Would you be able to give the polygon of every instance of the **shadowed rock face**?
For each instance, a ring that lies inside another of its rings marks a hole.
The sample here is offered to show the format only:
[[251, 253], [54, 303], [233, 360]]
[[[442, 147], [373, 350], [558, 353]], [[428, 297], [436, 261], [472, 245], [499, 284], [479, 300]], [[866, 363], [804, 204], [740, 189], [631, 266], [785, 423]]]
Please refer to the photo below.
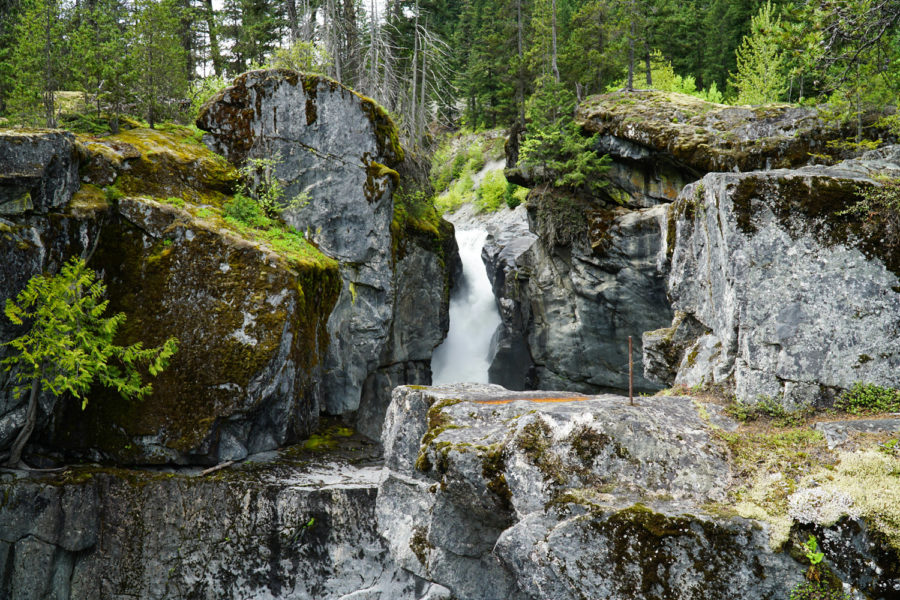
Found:
[[3, 597], [25, 600], [85, 600], [210, 598], [236, 600], [251, 598], [439, 600], [449, 597], [441, 589], [397, 568], [377, 531], [374, 510], [381, 470], [378, 464], [351, 464], [364, 457], [371, 459], [372, 444], [340, 442], [344, 450], [301, 456], [257, 456], [257, 464], [204, 476], [196, 472], [158, 473], [87, 467], [69, 472], [66, 484], [51, 476], [14, 481], [7, 476], [0, 484], [6, 500], [0, 512], [0, 578]]
[[700, 324], [691, 343], [680, 340], [681, 350], [670, 352], [664, 348], [673, 341], [672, 335], [647, 334], [644, 342], [670, 355], [669, 366], [647, 372], [661, 381], [688, 384], [728, 384], [740, 400], [754, 403], [761, 397], [777, 398], [789, 405], [827, 403], [835, 394], [859, 381], [900, 388], [900, 286], [897, 256], [880, 229], [868, 226], [863, 216], [837, 214], [858, 199], [858, 185], [872, 185], [872, 174], [900, 175], [900, 152], [894, 147], [831, 167], [813, 167], [742, 174], [710, 174], [684, 190], [669, 214], [677, 229], [667, 290], [675, 308]]

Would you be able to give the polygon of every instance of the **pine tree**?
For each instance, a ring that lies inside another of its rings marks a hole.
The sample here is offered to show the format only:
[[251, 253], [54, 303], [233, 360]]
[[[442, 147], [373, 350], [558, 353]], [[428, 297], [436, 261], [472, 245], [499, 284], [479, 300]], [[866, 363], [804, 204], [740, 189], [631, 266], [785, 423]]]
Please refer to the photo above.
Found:
[[187, 55], [181, 44], [179, 32], [180, 23], [179, 6], [176, 0], [136, 0], [133, 34], [134, 54], [134, 67], [136, 71], [135, 94], [139, 107], [152, 129], [158, 121], [176, 115], [178, 105], [187, 97], [188, 83], [186, 72]]
[[56, 127], [56, 110], [55, 95], [66, 75], [66, 51], [65, 20], [69, 9], [57, 0], [32, 0], [25, 9], [15, 31], [16, 44], [11, 51], [10, 64], [13, 86], [8, 100], [9, 111], [17, 115], [23, 122], [35, 125], [42, 122], [47, 127]]
[[729, 82], [737, 91], [736, 104], [762, 104], [779, 100], [787, 90], [786, 60], [780, 48], [779, 42], [782, 30], [780, 17], [773, 16], [774, 7], [769, 0], [751, 20], [751, 34], [745, 37], [736, 54], [737, 72], [731, 75]]
[[118, 126], [118, 117], [125, 103], [129, 100], [134, 79], [134, 70], [132, 66], [132, 49], [129, 39], [130, 17], [127, 8], [121, 0], [96, 0], [83, 4], [78, 16], [78, 25], [72, 36], [72, 54], [79, 57], [78, 67], [75, 71], [74, 78], [81, 90], [94, 99], [98, 117], [105, 106], [112, 114], [111, 126], [115, 133]]

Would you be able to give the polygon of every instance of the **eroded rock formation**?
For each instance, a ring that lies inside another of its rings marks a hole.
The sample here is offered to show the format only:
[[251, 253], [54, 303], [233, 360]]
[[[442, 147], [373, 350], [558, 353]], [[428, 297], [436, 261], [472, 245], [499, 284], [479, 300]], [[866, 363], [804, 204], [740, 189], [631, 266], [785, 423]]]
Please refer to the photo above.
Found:
[[[669, 216], [676, 229], [667, 291], [674, 307], [684, 315], [671, 329], [645, 335], [645, 347], [660, 358], [646, 362], [648, 373], [664, 383], [727, 384], [744, 403], [771, 397], [792, 406], [829, 403], [837, 393], [859, 382], [900, 388], [900, 263], [891, 233], [861, 215], [842, 212], [859, 200], [860, 190], [877, 184], [870, 178], [877, 176], [900, 177], [900, 148], [892, 146], [834, 166], [746, 173], [710, 174], [682, 191]], [[686, 322], [699, 324], [690, 335], [677, 339]]]

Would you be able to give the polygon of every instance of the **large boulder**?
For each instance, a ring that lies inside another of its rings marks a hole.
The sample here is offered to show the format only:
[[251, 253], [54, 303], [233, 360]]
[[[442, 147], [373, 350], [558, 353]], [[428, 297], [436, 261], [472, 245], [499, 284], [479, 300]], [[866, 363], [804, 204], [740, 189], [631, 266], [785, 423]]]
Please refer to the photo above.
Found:
[[[282, 70], [245, 72], [204, 107], [196, 123], [209, 134], [204, 138], [210, 147], [237, 163], [254, 158], [276, 158], [276, 175], [284, 184], [287, 198], [302, 197], [302, 202], [285, 212], [287, 221], [340, 263], [343, 289], [327, 325], [330, 341], [322, 383], [325, 410], [336, 415], [360, 410], [370, 431], [377, 433], [390, 391], [381, 388], [413, 375], [407, 383], [428, 383], [430, 354], [446, 333], [450, 265], [453, 257], [452, 228], [432, 225], [423, 228], [428, 241], [408, 253], [407, 223], [416, 221], [398, 213], [394, 197], [404, 166], [404, 153], [397, 140], [397, 131], [386, 112], [376, 103], [327, 78]], [[403, 331], [397, 311], [419, 296], [417, 332]], [[373, 396], [365, 387], [378, 387], [372, 406], [360, 406], [361, 398]]]
[[78, 188], [78, 157], [75, 150], [74, 137], [71, 133], [57, 131], [3, 130], [0, 134], [0, 216], [20, 215], [29, 212], [44, 214], [65, 207], [72, 195]]
[[308, 436], [317, 427], [321, 400], [318, 384], [327, 341], [326, 322], [341, 286], [335, 263], [323, 256], [316, 258], [279, 252], [222, 229], [215, 218], [197, 218], [187, 210], [146, 199], [123, 198], [115, 215], [105, 223], [90, 266], [102, 272], [108, 285], [111, 311], [126, 313], [127, 319], [120, 332], [120, 342], [157, 346], [173, 335], [179, 339], [179, 350], [168, 369], [152, 380], [154, 394], [141, 401], [125, 401], [113, 390], [95, 389], [85, 412], [77, 403], [65, 403], [58, 416], [49, 445], [129, 464], [209, 462], [242, 459], [249, 453], [272, 449]]
[[766, 532], [758, 524], [736, 517], [722, 518], [706, 513], [700, 505], [723, 500], [730, 469], [724, 453], [714, 441], [708, 424], [690, 399], [666, 397], [640, 398], [635, 406], [619, 396], [588, 397], [564, 393], [510, 392], [498, 386], [468, 384], [425, 389], [398, 388], [386, 420], [383, 440], [388, 475], [380, 490], [377, 506], [379, 526], [397, 563], [419, 576], [447, 587], [459, 600], [533, 598], [663, 599], [783, 598], [803, 572], [789, 556], [770, 552]]
[[[900, 177], [900, 149], [894, 146], [836, 166], [760, 172], [710, 174], [684, 190], [669, 212], [675, 232], [668, 294], [681, 319], [671, 331], [648, 334], [644, 342], [660, 357], [668, 354], [661, 367], [648, 371], [648, 375], [666, 383], [727, 384], [744, 403], [770, 397], [790, 406], [829, 403], [837, 393], [859, 382], [900, 388], [900, 270], [895, 235], [864, 214], [843, 212], [860, 199], [860, 188], [875, 186], [874, 175]], [[687, 323], [693, 323], [693, 337], [675, 334]]]
[[450, 596], [395, 566], [376, 528], [375, 503], [381, 467], [352, 464], [360, 458], [372, 459], [371, 444], [340, 442], [344, 449], [315, 456], [294, 454], [260, 457], [256, 463], [206, 476], [196, 471], [154, 472], [84, 467], [68, 470], [65, 475], [46, 475], [20, 479], [8, 474], [0, 479], [4, 501], [0, 514], [0, 575], [3, 597], [25, 600], [91, 600], [205, 598], [241, 600], [247, 598], [440, 600]]
[[[84, 412], [78, 403], [46, 393], [41, 397], [38, 426], [32, 439], [50, 451], [124, 463], [212, 463], [274, 448], [307, 436], [317, 427], [322, 398], [318, 384], [328, 338], [325, 326], [341, 286], [336, 264], [296, 235], [284, 232], [275, 240], [222, 219], [221, 207], [237, 179], [235, 169], [191, 137], [186, 127], [168, 131], [130, 130], [105, 138], [82, 138], [76, 150], [70, 135], [47, 133], [44, 145], [54, 142], [61, 147], [48, 157], [72, 155], [76, 171], [79, 160], [84, 165], [82, 187], [42, 212], [40, 204], [3, 221], [4, 233], [0, 243], [6, 275], [0, 285], [0, 300], [16, 295], [34, 273], [54, 272], [73, 255], [84, 257], [106, 282], [111, 310], [127, 315], [117, 341], [155, 346], [174, 334], [181, 346], [169, 369], [153, 379], [154, 393], [141, 401], [125, 401], [114, 391], [93, 389]], [[12, 394], [9, 375], [0, 374], [0, 446], [7, 446], [24, 421], [24, 401]], [[3, 342], [22, 332], [4, 321], [0, 328]]]

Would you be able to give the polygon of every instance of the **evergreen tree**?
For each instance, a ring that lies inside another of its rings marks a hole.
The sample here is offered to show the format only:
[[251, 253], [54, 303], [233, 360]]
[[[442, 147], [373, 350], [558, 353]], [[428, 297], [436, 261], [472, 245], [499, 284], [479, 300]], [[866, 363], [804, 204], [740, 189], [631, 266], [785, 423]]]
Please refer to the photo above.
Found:
[[252, 67], [264, 64], [268, 56], [278, 44], [283, 30], [284, 22], [280, 13], [280, 6], [268, 0], [225, 0], [223, 11], [223, 25], [219, 30], [230, 55], [226, 62], [228, 73], [233, 76], [243, 72]]
[[134, 79], [129, 31], [132, 25], [128, 9], [121, 0], [95, 0], [81, 6], [78, 16], [79, 23], [72, 36], [72, 55], [79, 57], [79, 67], [74, 74], [74, 78], [80, 89], [94, 99], [98, 118], [104, 106], [112, 113], [111, 127], [115, 133], [118, 126], [118, 117], [125, 103], [129, 100]]
[[186, 75], [187, 54], [182, 46], [179, 33], [180, 19], [178, 0], [136, 0], [133, 34], [135, 79], [134, 87], [137, 103], [151, 128], [160, 120], [175, 116], [181, 103], [187, 98], [188, 82]]
[[745, 36], [736, 54], [737, 71], [730, 76], [729, 83], [737, 91], [736, 104], [761, 104], [780, 100], [787, 90], [786, 60], [779, 45], [782, 34], [781, 19], [773, 14], [774, 8], [768, 0], [751, 20], [751, 33]]
[[125, 398], [142, 398], [152, 391], [151, 385], [142, 383], [138, 367], [143, 365], [154, 376], [164, 369], [177, 348], [177, 339], [171, 338], [158, 348], [144, 349], [140, 344], [124, 347], [114, 344], [117, 328], [125, 321], [125, 314], [103, 317], [109, 302], [102, 299], [106, 289], [80, 257], [74, 257], [56, 276], [36, 275], [14, 299], [7, 299], [4, 313], [13, 324], [29, 327], [27, 332], [7, 343], [14, 353], [1, 361], [7, 371], [11, 371], [17, 384], [16, 392], [27, 396], [25, 423], [14, 441], [5, 465], [15, 467], [21, 465], [21, 453], [36, 425], [39, 393], [43, 391], [57, 396], [70, 395], [81, 401], [82, 409], [89, 403], [86, 394], [94, 382], [117, 389]]
[[13, 85], [8, 99], [9, 111], [17, 116], [21, 121], [34, 125], [42, 123], [47, 127], [56, 127], [56, 110], [55, 95], [66, 76], [66, 47], [65, 24], [68, 8], [57, 0], [31, 0], [25, 7], [14, 34], [17, 43], [11, 50], [9, 62]]

